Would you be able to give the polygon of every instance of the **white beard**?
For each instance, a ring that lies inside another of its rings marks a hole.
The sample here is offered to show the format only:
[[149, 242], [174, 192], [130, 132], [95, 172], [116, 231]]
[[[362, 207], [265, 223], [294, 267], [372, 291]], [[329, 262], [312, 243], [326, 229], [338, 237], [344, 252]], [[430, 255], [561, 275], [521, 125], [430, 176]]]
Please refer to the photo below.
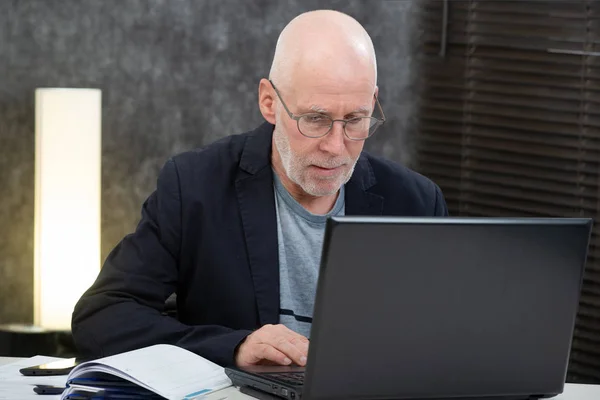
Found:
[[[307, 194], [317, 197], [332, 195], [338, 192], [342, 185], [349, 181], [354, 171], [358, 158], [353, 160], [349, 157], [338, 158], [336, 159], [317, 160], [310, 157], [299, 155], [292, 151], [287, 134], [276, 125], [273, 133], [275, 146], [280, 156], [285, 173], [290, 180], [301, 187]], [[317, 179], [311, 179], [306, 173], [306, 166], [315, 165], [326, 168], [334, 168], [344, 164], [351, 164], [351, 168], [344, 174], [338, 175], [329, 179], [322, 179], [334, 184], [327, 187], [320, 186]]]

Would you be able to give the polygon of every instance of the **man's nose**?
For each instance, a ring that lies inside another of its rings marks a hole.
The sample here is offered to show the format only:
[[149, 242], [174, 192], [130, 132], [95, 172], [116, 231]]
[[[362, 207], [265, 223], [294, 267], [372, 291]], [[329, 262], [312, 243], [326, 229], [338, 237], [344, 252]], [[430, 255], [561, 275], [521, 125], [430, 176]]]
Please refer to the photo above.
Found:
[[345, 150], [345, 141], [344, 126], [344, 122], [340, 121], [335, 121], [329, 133], [321, 139], [320, 148], [321, 150], [329, 153], [336, 156], [343, 155]]

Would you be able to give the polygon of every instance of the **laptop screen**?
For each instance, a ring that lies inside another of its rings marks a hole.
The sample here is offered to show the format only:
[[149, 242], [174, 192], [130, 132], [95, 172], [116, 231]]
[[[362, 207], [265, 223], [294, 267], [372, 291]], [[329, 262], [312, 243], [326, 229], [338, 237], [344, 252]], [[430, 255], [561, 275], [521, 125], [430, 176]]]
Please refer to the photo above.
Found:
[[590, 220], [555, 220], [409, 219], [340, 217], [330, 221], [327, 230], [312, 331], [310, 353], [304, 392], [310, 399], [377, 397], [385, 398], [471, 396], [560, 393], [563, 388], [591, 226]]

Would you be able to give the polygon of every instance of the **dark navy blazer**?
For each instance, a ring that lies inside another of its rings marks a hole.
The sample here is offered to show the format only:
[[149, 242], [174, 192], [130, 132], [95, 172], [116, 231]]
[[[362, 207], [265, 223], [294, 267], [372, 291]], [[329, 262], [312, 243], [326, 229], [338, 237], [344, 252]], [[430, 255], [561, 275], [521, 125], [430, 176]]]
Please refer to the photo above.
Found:
[[[159, 343], [176, 344], [222, 365], [233, 364], [235, 347], [252, 331], [266, 324], [277, 324], [279, 316], [279, 280], [276, 217], [272, 170], [270, 157], [273, 126], [265, 123], [253, 131], [228, 137], [199, 150], [187, 152], [171, 158], [161, 170], [156, 189], [143, 204], [141, 221], [134, 232], [123, 239], [109, 255], [93, 286], [82, 296], [73, 313], [72, 329], [76, 345], [82, 357], [97, 358]], [[446, 203], [438, 186], [428, 179], [402, 166], [363, 152], [346, 187], [345, 215], [447, 216]], [[177, 295], [178, 319], [162, 315], [165, 301], [174, 291]]]

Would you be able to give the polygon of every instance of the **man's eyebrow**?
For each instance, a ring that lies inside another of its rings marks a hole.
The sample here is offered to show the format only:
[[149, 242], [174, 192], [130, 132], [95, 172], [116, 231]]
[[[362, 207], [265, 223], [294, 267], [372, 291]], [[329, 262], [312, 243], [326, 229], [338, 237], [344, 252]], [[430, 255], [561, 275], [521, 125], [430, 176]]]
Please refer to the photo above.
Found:
[[368, 106], [362, 106], [349, 113], [350, 114], [360, 114], [369, 113], [371, 110], [372, 109]]
[[324, 108], [318, 105], [314, 104], [309, 107], [309, 110], [314, 112], [326, 114], [328, 111]]
[[[356, 114], [365, 114], [370, 112], [371, 108], [368, 106], [362, 106], [348, 113], [347, 114], [347, 115]], [[328, 110], [318, 105], [314, 104], [309, 107], [310, 111], [318, 113], [327, 114]]]

